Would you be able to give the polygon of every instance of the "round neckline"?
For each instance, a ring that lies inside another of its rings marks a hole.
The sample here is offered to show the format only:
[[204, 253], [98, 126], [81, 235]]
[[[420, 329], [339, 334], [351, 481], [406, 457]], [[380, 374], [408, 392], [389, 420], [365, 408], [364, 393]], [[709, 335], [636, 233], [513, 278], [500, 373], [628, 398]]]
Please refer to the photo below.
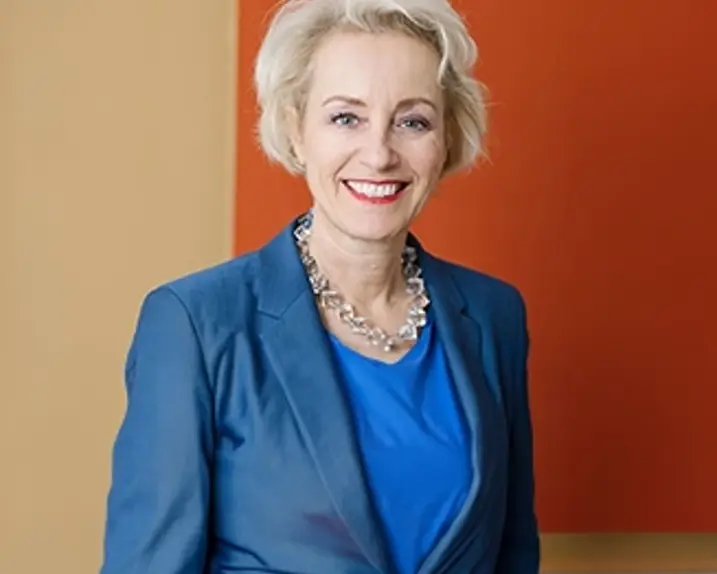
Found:
[[419, 362], [427, 353], [431, 345], [430, 342], [433, 336], [433, 322], [429, 311], [426, 318], [426, 325], [421, 328], [417, 341], [401, 358], [394, 362], [389, 362], [365, 355], [347, 345], [335, 335], [329, 331], [328, 334], [332, 343], [342, 351], [346, 353], [352, 358], [380, 368], [398, 368]]

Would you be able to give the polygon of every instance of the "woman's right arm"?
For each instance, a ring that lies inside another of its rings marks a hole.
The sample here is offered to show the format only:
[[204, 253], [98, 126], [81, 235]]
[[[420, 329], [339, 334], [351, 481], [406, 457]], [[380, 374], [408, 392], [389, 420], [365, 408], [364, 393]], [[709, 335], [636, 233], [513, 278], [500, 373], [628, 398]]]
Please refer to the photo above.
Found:
[[204, 359], [193, 323], [183, 303], [171, 289], [165, 287], [152, 292], [144, 301], [126, 364], [127, 409], [114, 445], [112, 461], [112, 482], [108, 498], [103, 565], [100, 574], [199, 574], [204, 571], [207, 546], [207, 522], [210, 500], [210, 467], [213, 448], [212, 401]]

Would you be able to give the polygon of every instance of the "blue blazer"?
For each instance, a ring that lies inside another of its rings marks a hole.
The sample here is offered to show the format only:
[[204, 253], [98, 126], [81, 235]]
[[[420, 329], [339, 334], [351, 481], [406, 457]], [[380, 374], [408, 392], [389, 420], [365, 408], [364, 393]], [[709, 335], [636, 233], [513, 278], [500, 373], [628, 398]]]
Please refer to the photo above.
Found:
[[[156, 288], [144, 300], [126, 363], [127, 409], [114, 445], [102, 574], [197, 574], [201, 573], [370, 574], [395, 572], [370, 493], [352, 426], [352, 418], [319, 315], [293, 240], [291, 224], [262, 249]], [[526, 382], [528, 339], [523, 301], [517, 290], [501, 281], [433, 257], [411, 236], [410, 241], [417, 247], [438, 330], [469, 423], [475, 477], [463, 510], [423, 563], [421, 574], [537, 574], [539, 546], [533, 502], [532, 434]]]

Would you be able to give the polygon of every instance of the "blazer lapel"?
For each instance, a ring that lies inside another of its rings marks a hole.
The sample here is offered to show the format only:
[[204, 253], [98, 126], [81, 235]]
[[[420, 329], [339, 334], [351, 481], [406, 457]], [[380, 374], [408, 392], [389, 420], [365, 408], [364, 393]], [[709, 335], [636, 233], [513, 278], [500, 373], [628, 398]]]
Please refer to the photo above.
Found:
[[489, 403], [490, 397], [484, 395], [489, 392], [485, 385], [482, 360], [482, 340], [480, 326], [468, 313], [465, 300], [456, 285], [454, 278], [439, 261], [423, 250], [415, 238], [411, 237], [419, 252], [419, 259], [436, 321], [436, 326], [449, 366], [470, 434], [473, 469], [473, 480], [465, 502], [457, 517], [421, 565], [420, 574], [441, 571], [441, 563], [449, 557], [453, 548], [467, 535], [474, 535], [469, 530], [474, 527], [471, 517], [479, 506], [481, 487], [485, 475], [487, 451], [490, 446], [486, 440], [486, 420], [481, 406]]
[[392, 571], [391, 561], [378, 516], [374, 507], [355, 435], [352, 413], [330, 350], [330, 344], [321, 322], [310, 287], [293, 240], [293, 224], [260, 252], [259, 291], [259, 308], [267, 319], [261, 330], [266, 352], [275, 367], [314, 462], [338, 512], [360, 550], [380, 572]]

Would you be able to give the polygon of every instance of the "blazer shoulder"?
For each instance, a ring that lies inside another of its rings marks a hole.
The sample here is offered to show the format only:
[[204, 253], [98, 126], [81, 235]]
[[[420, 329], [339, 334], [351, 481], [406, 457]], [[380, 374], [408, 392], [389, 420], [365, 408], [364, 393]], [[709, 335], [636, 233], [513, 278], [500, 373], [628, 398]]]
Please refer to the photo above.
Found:
[[511, 323], [516, 320], [523, 321], [526, 312], [524, 296], [517, 286], [499, 277], [447, 260], [439, 259], [439, 263], [452, 278], [464, 298], [469, 309], [475, 314], [492, 317], [496, 316]]
[[157, 292], [171, 292], [184, 308], [199, 332], [212, 332], [223, 331], [227, 328], [235, 329], [241, 322], [241, 318], [250, 307], [254, 290], [253, 286], [256, 273], [256, 252], [252, 251], [248, 253], [167, 281], [152, 288], [147, 296], [147, 299]]
[[204, 299], [209, 298], [219, 299], [236, 294], [236, 290], [250, 285], [255, 275], [256, 257], [256, 252], [252, 251], [243, 255], [227, 260], [212, 266], [201, 269], [171, 280], [159, 286], [173, 290], [179, 296], [184, 299], [190, 300], [194, 298]]

